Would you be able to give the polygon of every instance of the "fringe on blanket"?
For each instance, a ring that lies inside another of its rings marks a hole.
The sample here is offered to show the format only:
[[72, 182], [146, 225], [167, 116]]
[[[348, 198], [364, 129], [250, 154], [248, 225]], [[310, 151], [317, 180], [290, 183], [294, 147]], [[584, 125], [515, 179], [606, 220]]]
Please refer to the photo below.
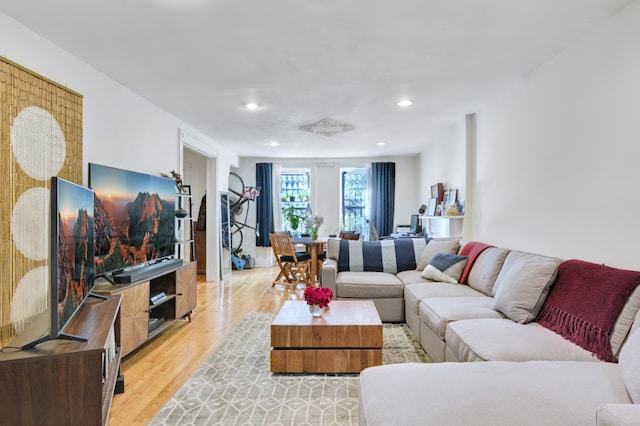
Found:
[[617, 361], [612, 351], [609, 335], [609, 333], [559, 308], [549, 305], [545, 305], [536, 321], [545, 327], [559, 334], [564, 338], [586, 349], [603, 361], [612, 362]]

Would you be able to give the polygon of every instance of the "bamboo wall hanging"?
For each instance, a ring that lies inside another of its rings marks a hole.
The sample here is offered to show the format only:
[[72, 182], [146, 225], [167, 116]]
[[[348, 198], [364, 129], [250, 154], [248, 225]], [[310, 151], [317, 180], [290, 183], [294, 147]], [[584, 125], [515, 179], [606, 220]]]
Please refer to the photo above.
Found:
[[68, 89], [0, 56], [0, 162], [2, 169], [0, 213], [0, 346], [6, 346], [38, 314], [46, 310], [49, 305], [49, 258], [50, 236], [49, 226], [50, 204], [50, 177], [57, 176], [82, 185], [82, 95]]

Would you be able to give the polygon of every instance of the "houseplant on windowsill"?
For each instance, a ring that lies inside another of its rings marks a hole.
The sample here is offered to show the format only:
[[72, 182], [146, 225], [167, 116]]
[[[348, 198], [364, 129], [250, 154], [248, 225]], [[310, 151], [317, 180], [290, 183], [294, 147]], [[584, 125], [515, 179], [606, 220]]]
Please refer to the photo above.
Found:
[[333, 297], [332, 290], [328, 288], [318, 287], [307, 287], [304, 292], [304, 299], [309, 306], [309, 309], [313, 316], [316, 317], [322, 316], [323, 312], [328, 306]]
[[318, 230], [323, 222], [323, 217], [318, 215], [310, 215], [305, 218], [305, 222], [309, 231], [310, 237], [315, 241], [318, 237]]
[[304, 217], [299, 215], [296, 211], [295, 206], [290, 206], [283, 209], [284, 216], [289, 223], [292, 231], [297, 231], [301, 221]]

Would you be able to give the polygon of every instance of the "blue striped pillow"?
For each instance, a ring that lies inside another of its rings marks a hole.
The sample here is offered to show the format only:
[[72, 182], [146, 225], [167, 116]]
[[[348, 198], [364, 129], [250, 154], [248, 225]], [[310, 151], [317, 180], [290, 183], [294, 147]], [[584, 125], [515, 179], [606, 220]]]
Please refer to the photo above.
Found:
[[336, 259], [338, 263], [338, 272], [347, 271], [366, 272], [382, 272], [395, 273], [407, 270], [415, 270], [421, 255], [428, 242], [428, 238], [407, 238], [400, 239], [373, 241], [363, 241], [339, 240], [339, 250]]

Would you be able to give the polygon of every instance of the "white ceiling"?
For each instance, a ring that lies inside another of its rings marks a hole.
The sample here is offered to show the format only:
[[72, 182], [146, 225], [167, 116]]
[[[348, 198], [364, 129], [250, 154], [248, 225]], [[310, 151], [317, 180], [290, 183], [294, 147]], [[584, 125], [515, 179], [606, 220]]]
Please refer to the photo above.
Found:
[[[344, 157], [416, 154], [427, 147], [435, 128], [474, 111], [502, 86], [527, 75], [632, 0], [147, 0], [0, 0], [0, 10], [211, 138], [241, 155], [275, 157]], [[331, 136], [308, 133], [298, 128], [327, 117], [353, 126], [352, 130]], [[245, 111], [242, 104], [253, 101], [264, 107], [257, 111]], [[410, 98], [415, 104], [403, 109], [394, 105], [401, 98]], [[267, 146], [271, 140], [281, 143], [277, 148]]]

